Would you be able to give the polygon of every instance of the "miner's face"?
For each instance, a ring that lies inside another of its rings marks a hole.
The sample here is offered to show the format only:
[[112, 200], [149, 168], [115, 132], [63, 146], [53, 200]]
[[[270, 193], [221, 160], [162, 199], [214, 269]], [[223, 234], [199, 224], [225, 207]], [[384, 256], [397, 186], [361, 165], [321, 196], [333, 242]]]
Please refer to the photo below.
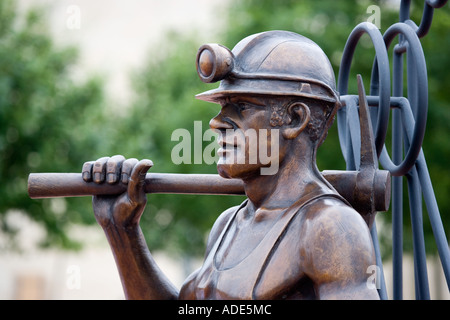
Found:
[[228, 178], [237, 178], [244, 179], [259, 175], [267, 175], [276, 174], [285, 150], [280, 132], [278, 127], [271, 125], [272, 110], [268, 104], [268, 99], [261, 97], [237, 96], [233, 96], [223, 100], [221, 103], [222, 108], [219, 114], [210, 121], [210, 128], [219, 133], [218, 142], [220, 147], [218, 151], [219, 160], [217, 166], [219, 174], [223, 177]]

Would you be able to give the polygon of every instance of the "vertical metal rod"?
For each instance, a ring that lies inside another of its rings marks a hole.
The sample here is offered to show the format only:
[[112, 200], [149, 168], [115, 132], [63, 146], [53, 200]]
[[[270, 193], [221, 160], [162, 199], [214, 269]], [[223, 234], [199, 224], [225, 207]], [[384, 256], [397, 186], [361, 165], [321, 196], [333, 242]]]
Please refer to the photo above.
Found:
[[403, 193], [403, 177], [392, 177], [392, 222], [393, 244], [393, 300], [399, 300], [403, 299], [403, 235], [403, 201], [402, 197]]
[[346, 138], [347, 142], [346, 143], [347, 147], [346, 152], [346, 170], [356, 170], [356, 165], [354, 159], [353, 146], [350, 135], [350, 131], [348, 128], [350, 128], [350, 125], [347, 124], [348, 127], [347, 126], [346, 132], [347, 130]]
[[440, 215], [439, 210], [431, 182], [425, 159], [423, 152], [422, 151], [416, 165], [419, 178], [422, 186], [423, 194], [428, 214], [432, 228], [441, 262], [449, 291], [450, 291], [450, 251]]
[[376, 259], [376, 264], [378, 268], [379, 276], [378, 281], [379, 279], [379, 282], [380, 288], [377, 288], [381, 300], [388, 300], [388, 296], [386, 287], [386, 283], [383, 269], [383, 265], [381, 257], [381, 253], [379, 245], [378, 235], [376, 226], [376, 222], [374, 220], [371, 230], [370, 230], [374, 247]]
[[357, 101], [352, 99], [352, 103], [347, 106], [347, 118], [349, 123], [347, 124], [349, 132], [349, 144], [347, 161], [347, 170], [360, 170], [361, 150], [361, 134], [359, 117], [358, 112]]
[[[403, 177], [392, 176], [392, 228], [393, 246], [392, 250], [393, 260], [393, 300], [399, 300], [403, 299], [403, 184]], [[401, 110], [395, 107], [392, 111], [392, 157], [394, 164], [398, 165], [402, 161], [403, 153], [403, 134], [401, 118]], [[393, 96], [403, 96], [403, 57], [401, 53], [396, 53], [394, 49], [393, 66]]]
[[413, 236], [414, 264], [416, 291], [416, 299], [421, 300], [426, 300], [430, 299], [427, 270], [426, 261], [426, 257], [424, 237], [423, 227], [422, 206], [422, 200], [421, 193], [417, 171], [415, 167], [405, 176], [407, 177], [410, 207], [411, 221]]
[[[437, 203], [426, 163], [425, 157], [421, 149], [416, 163], [416, 167], [425, 202], [436, 243], [442, 264], [447, 283], [450, 291], [450, 251], [440, 215]], [[412, 140], [413, 133], [412, 133], [415, 122], [411, 110], [405, 107], [402, 111], [403, 120], [406, 133], [406, 137], [410, 140]]]
[[410, 15], [410, 6], [411, 0], [402, 0], [401, 2], [399, 20], [401, 21], [399, 22], [403, 22], [408, 19], [409, 19]]
[[417, 72], [415, 62], [412, 51], [410, 45], [408, 45], [406, 54], [407, 58], [407, 77], [408, 95], [408, 99], [415, 118], [417, 118], [418, 108], [422, 106], [418, 106], [418, 93], [419, 91], [417, 79]]

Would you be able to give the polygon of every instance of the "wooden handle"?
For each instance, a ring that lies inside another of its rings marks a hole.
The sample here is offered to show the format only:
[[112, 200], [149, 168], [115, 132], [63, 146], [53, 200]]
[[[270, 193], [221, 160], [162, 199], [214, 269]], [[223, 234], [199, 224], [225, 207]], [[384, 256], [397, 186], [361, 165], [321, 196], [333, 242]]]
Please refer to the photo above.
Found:
[[[244, 195], [243, 181], [235, 179], [226, 179], [214, 174], [180, 174], [158, 173], [147, 173], [145, 181], [145, 193], [152, 193], [193, 194]], [[126, 189], [126, 185], [122, 183], [111, 184], [105, 183], [99, 184], [92, 182], [85, 182], [82, 178], [81, 173], [33, 173], [29, 175], [28, 184], [28, 193], [30, 197], [34, 199], [60, 197], [71, 197], [101, 195], [113, 195], [123, 193]]]
[[[147, 173], [145, 181], [145, 193], [197, 194], [224, 195], [244, 195], [243, 181], [236, 179], [225, 179], [216, 174], [180, 174], [158, 173]], [[81, 173], [31, 173], [28, 180], [28, 195], [34, 199], [60, 197], [71, 197], [101, 195], [113, 195], [123, 193], [126, 189], [126, 185], [120, 182], [115, 184], [86, 182], [82, 179]], [[358, 171], [323, 171], [322, 175], [350, 204], [355, 205], [358, 201], [358, 195], [353, 191], [357, 190]], [[372, 189], [365, 192], [373, 192], [376, 211], [385, 211], [389, 208], [390, 182], [390, 176], [388, 172], [383, 170], [378, 170], [375, 182]]]

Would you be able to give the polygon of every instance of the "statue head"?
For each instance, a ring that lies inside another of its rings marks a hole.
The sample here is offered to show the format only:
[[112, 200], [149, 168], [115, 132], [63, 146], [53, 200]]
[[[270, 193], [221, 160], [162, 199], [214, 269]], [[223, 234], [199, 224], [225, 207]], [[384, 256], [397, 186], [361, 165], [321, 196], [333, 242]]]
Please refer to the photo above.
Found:
[[[314, 149], [321, 144], [324, 139], [337, 111], [339, 104], [339, 99], [336, 90], [334, 73], [327, 57], [320, 47], [308, 38], [292, 32], [282, 31], [269, 31], [249, 36], [240, 41], [232, 50], [217, 44], [205, 44], [198, 51], [196, 64], [198, 73], [202, 81], [209, 83], [220, 81], [219, 87], [197, 95], [198, 99], [221, 104], [223, 114], [225, 105], [236, 105], [237, 109], [233, 111], [227, 110], [229, 116], [239, 119], [245, 118], [245, 114], [238, 114], [242, 108], [255, 107], [266, 111], [267, 128], [279, 128], [284, 139], [290, 139], [297, 138], [301, 132], [308, 136]], [[210, 122], [212, 128], [217, 130], [217, 121], [220, 114]], [[264, 124], [260, 122], [255, 129], [265, 128]], [[228, 129], [233, 129], [232, 121], [228, 121]], [[223, 124], [227, 121], [222, 119]]]

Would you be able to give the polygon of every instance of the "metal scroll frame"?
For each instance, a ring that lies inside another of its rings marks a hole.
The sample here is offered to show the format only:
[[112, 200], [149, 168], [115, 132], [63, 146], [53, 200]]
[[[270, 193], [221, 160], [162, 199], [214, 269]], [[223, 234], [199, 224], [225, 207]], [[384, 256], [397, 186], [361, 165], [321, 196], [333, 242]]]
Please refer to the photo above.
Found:
[[[360, 151], [361, 139], [358, 113], [359, 95], [348, 95], [348, 82], [354, 51], [362, 35], [369, 34], [376, 53], [371, 76], [370, 93], [367, 97], [375, 139], [375, 146], [381, 166], [392, 174], [392, 187], [393, 281], [393, 299], [403, 299], [402, 265], [403, 255], [403, 176], [407, 181], [413, 237], [414, 267], [416, 299], [430, 299], [423, 226], [422, 198], [425, 203], [448, 287], [450, 292], [450, 251], [422, 148], [422, 144], [425, 131], [428, 107], [428, 87], [426, 63], [419, 37], [425, 36], [431, 27], [434, 9], [443, 7], [448, 0], [426, 0], [420, 25], [418, 27], [410, 18], [410, 0], [402, 0], [400, 7], [400, 21], [389, 27], [383, 36], [375, 25], [365, 22], [356, 26], [350, 34], [344, 49], [338, 79], [338, 89], [343, 107], [338, 111], [337, 120], [341, 147], [348, 170], [358, 170], [360, 165]], [[379, 294], [382, 299], [388, 299], [383, 271], [376, 226], [374, 222], [371, 232], [375, 249], [377, 264], [379, 268]], [[392, 160], [387, 151], [385, 142], [391, 110], [392, 112]], [[399, 42], [394, 46], [392, 64], [392, 97], [388, 50], [392, 42], [398, 36]], [[408, 97], [403, 97], [403, 88], [404, 54], [406, 54], [406, 62]]]

